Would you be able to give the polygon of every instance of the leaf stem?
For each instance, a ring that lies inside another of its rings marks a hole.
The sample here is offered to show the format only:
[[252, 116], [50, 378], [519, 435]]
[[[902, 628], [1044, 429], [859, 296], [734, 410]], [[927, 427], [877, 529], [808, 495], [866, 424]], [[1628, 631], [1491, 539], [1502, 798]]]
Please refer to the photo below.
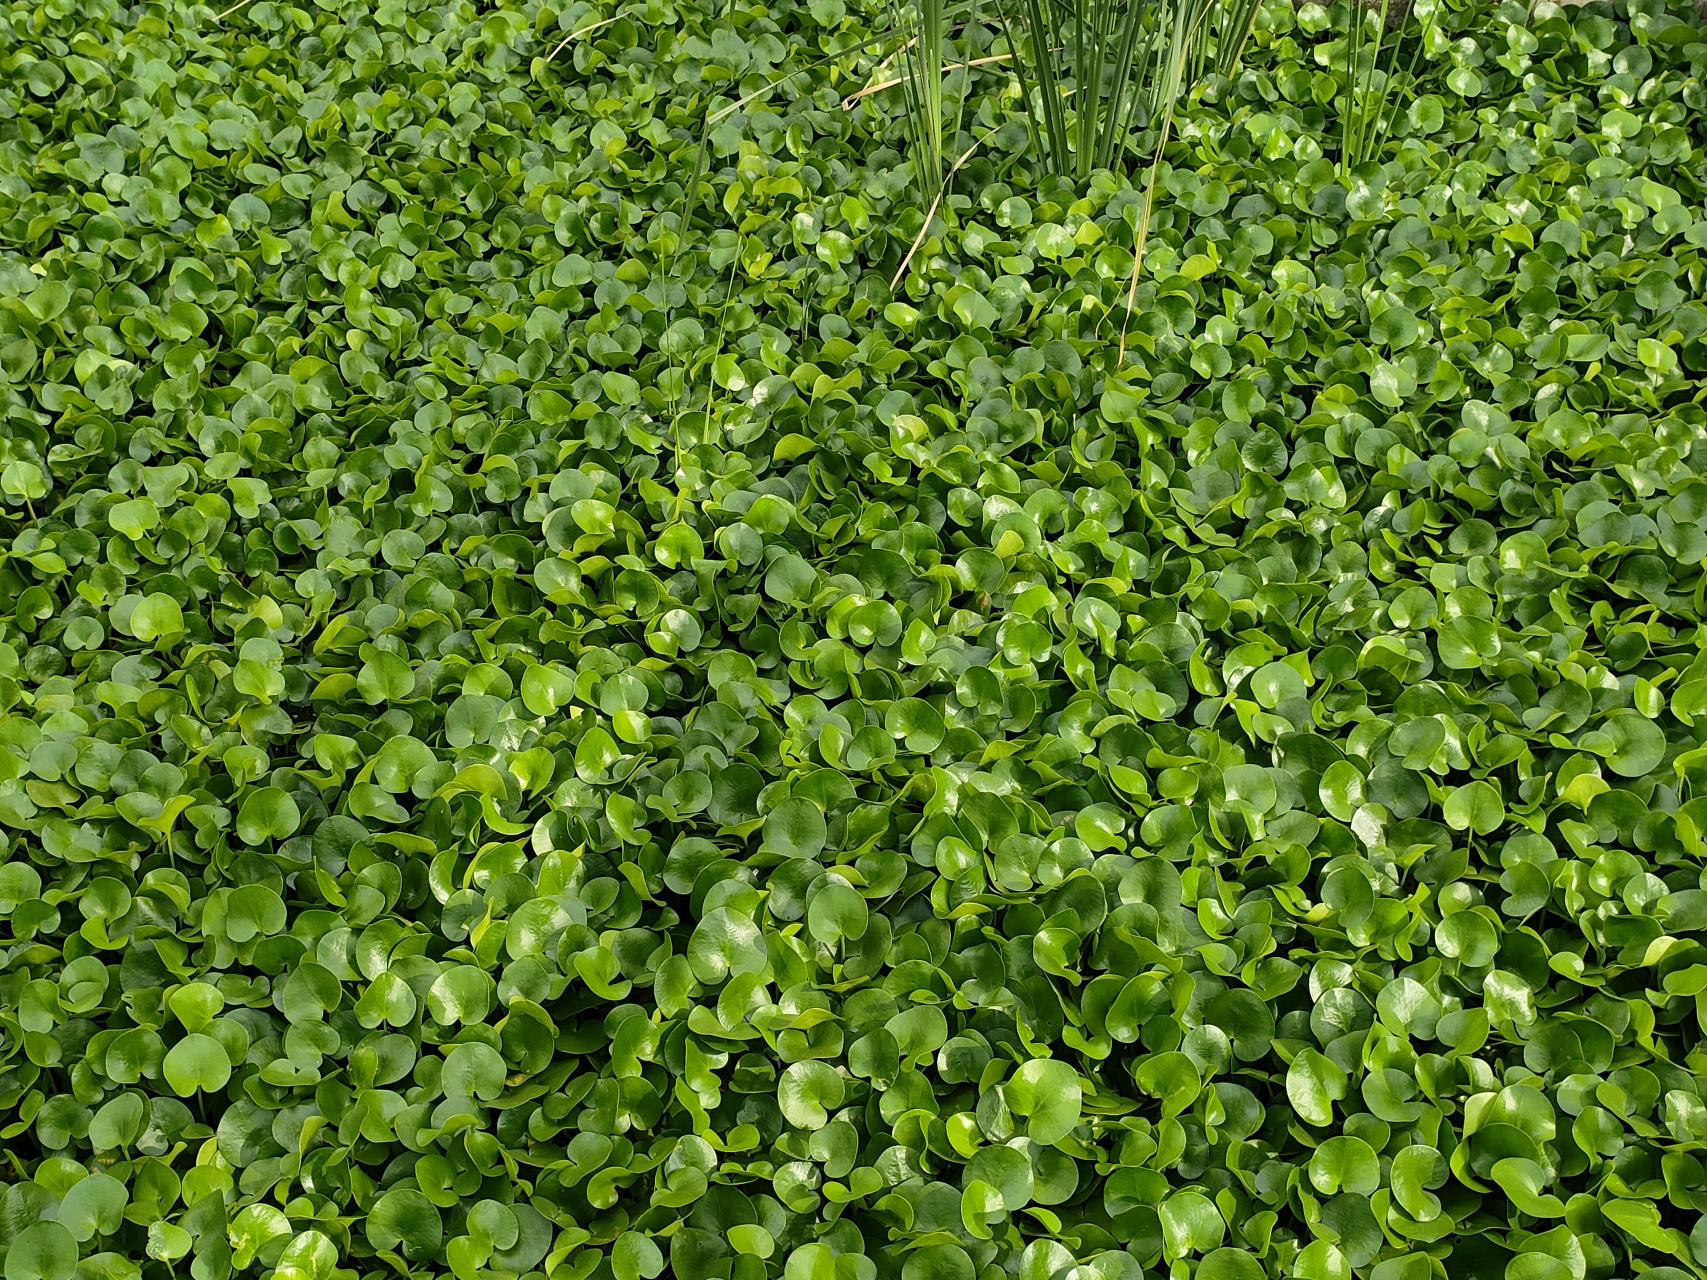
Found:
[[[905, 77], [894, 77], [875, 84], [869, 85], [844, 98], [841, 104], [844, 110], [850, 109], [866, 96], [903, 84]], [[1014, 55], [1010, 52], [988, 56], [959, 63], [947, 64], [942, 68], [944, 72], [988, 65], [1012, 59]]]
[[575, 38], [610, 25], [619, 19], [623, 15], [616, 15], [570, 32], [564, 38], [546, 57], [544, 61], [549, 63]]
[[[891, 293], [897, 287], [916, 253], [928, 235], [929, 228], [941, 201], [943, 191], [939, 191], [926, 213], [923, 223], [890, 283]], [[951, 178], [980, 145], [1001, 127], [997, 126], [987, 131], [968, 148], [953, 165], [947, 176]]]

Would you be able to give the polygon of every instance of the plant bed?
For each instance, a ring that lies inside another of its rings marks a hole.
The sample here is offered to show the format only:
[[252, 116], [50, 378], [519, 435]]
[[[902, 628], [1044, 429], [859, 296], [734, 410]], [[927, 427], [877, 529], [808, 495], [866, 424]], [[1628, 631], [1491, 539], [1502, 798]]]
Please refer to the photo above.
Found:
[[0, 918], [0, 1239], [5, 1280], [379, 1280], [766, 1280], [1689, 1280], [1706, 1272], [1707, 674], [1700, 565], [1707, 548], [1703, 35], [1689, 4], [1157, 7], [1127, 27], [1125, 11], [728, 2], [141, 5], [10, 6], [0, 34]]

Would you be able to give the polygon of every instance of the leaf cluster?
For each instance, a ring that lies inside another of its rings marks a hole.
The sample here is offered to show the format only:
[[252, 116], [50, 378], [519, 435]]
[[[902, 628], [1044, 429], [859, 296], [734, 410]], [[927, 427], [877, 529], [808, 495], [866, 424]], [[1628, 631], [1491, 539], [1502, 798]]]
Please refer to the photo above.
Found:
[[1124, 359], [1117, 345], [1145, 192], [1106, 167], [1066, 182], [1035, 151], [1003, 35], [966, 36], [963, 126], [989, 139], [933, 207], [898, 150], [905, 86], [880, 90], [884, 10], [855, 0], [248, 2], [241, 7], [34, 0], [0, 9], [0, 1237], [5, 1280], [655, 1280], [1428, 1280], [1684, 1280], [1707, 1273], [1707, 631], [1704, 40], [1689, 6], [1445, 3], [1410, 27], [1418, 78], [1359, 165], [1339, 164], [1340, 104], [1362, 102], [1344, 9], [1265, 3], [1239, 68], [1193, 80], [1166, 138]]

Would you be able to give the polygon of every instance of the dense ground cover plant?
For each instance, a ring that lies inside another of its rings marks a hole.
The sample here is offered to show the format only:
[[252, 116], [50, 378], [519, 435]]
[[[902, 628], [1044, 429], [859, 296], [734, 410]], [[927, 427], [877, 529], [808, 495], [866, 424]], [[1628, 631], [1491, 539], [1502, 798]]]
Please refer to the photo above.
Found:
[[1375, 52], [1343, 8], [1268, 3], [1233, 74], [1197, 73], [1175, 117], [1121, 360], [1142, 174], [1063, 179], [1039, 158], [997, 12], [942, 39], [971, 70], [939, 207], [901, 146], [906, 98], [882, 8], [838, 0], [478, 6], [462, 0], [200, 6], [46, 0], [0, 17], [1, 824], [0, 1114], [4, 1280], [340, 1280], [395, 1275], [587, 1280], [1128, 1280], [1685, 1278], [1706, 1272], [1707, 661], [1702, 648], [1707, 453], [1701, 32], [1687, 7], [1420, 5]]

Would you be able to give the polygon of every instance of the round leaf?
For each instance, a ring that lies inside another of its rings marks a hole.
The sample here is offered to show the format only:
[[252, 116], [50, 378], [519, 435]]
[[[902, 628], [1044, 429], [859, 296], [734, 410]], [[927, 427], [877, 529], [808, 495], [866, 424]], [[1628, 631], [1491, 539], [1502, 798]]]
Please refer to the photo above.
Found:
[[231, 1077], [231, 1065], [221, 1042], [202, 1034], [189, 1034], [167, 1051], [162, 1068], [167, 1081], [179, 1096], [187, 1097], [199, 1092], [213, 1093], [223, 1088]]

